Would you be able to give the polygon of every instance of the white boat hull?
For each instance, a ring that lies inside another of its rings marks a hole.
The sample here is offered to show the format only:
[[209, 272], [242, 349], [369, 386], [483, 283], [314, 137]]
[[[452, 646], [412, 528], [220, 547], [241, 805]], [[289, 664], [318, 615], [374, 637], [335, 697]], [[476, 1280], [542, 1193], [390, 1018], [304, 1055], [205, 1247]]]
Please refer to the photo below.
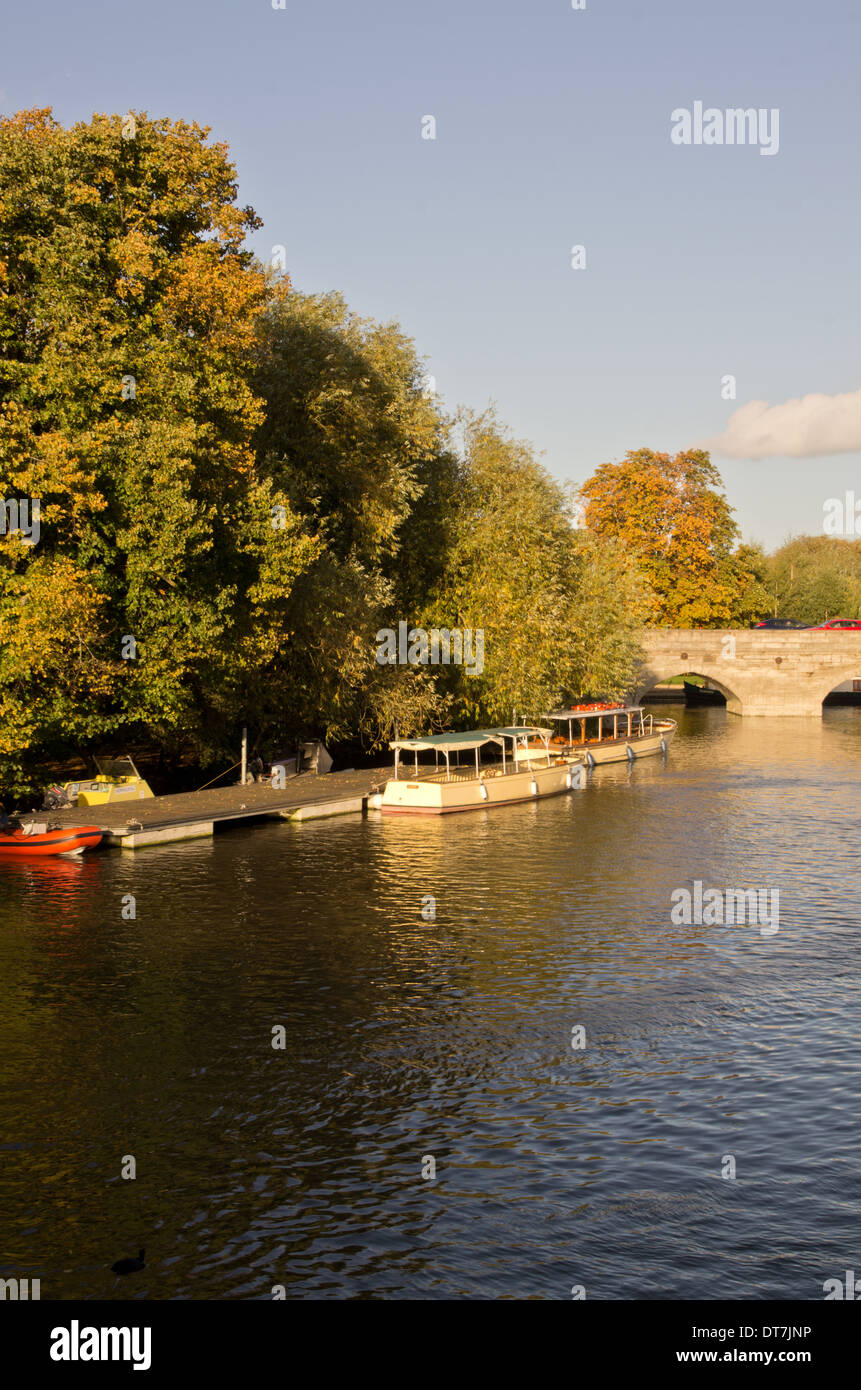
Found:
[[666, 751], [677, 731], [677, 723], [673, 720], [654, 720], [652, 733], [629, 738], [609, 739], [573, 745], [574, 750], [582, 756], [589, 767], [606, 763], [621, 761], [631, 761]]
[[444, 774], [417, 780], [389, 780], [381, 796], [380, 809], [384, 814], [409, 814], [432, 815], [474, 810], [528, 801], [582, 787], [585, 777], [584, 765], [579, 757], [539, 765], [537, 758], [533, 767], [502, 774], [495, 769], [483, 769], [480, 776], [461, 777], [456, 774], [448, 781]]

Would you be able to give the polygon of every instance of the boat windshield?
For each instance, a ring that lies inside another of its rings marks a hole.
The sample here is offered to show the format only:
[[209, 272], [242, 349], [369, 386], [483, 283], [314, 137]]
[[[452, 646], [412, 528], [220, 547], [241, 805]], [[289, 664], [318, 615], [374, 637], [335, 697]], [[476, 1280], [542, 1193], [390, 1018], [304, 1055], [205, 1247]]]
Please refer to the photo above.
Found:
[[123, 755], [118, 757], [103, 757], [94, 759], [98, 775], [114, 779], [127, 778], [137, 778], [139, 774], [130, 756]]

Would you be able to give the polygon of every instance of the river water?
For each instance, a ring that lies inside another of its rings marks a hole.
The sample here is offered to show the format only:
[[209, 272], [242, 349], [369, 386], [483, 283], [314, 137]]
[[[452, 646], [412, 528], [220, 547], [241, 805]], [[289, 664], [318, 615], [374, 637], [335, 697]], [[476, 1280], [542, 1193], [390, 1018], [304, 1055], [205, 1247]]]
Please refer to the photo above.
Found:
[[[820, 721], [737, 719], [721, 710], [671, 711], [682, 727], [667, 757], [595, 770], [585, 790], [540, 803], [440, 819], [354, 818], [233, 830], [207, 842], [26, 866], [0, 865], [0, 1065], [4, 1074], [0, 1155], [0, 1276], [41, 1278], [41, 1298], [269, 1299], [280, 1284], [289, 1298], [570, 1298], [576, 1285], [594, 1299], [823, 1298], [823, 1281], [861, 1267], [858, 838], [861, 710], [829, 709]], [[779, 889], [779, 929], [672, 922], [670, 894], [699, 880], [706, 887]], [[119, 1280], [108, 1267], [145, 1246], [146, 1270]]]

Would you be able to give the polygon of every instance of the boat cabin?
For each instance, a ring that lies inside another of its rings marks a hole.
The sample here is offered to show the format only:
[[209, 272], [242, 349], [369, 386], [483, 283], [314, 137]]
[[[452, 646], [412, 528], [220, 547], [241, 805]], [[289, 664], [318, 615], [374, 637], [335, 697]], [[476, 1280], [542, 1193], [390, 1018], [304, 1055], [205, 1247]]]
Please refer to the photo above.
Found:
[[[549, 765], [560, 755], [551, 747], [552, 729], [535, 726], [513, 726], [513, 727], [446, 733], [411, 739], [398, 739], [389, 744], [395, 755], [395, 780], [399, 779], [401, 754], [413, 754], [414, 768], [406, 773], [411, 780], [449, 781], [492, 776], [504, 776], [519, 770]], [[419, 767], [419, 752], [434, 752], [434, 767]], [[496, 759], [482, 762], [480, 754], [483, 747], [498, 754]]]
[[[395, 774], [379, 795], [378, 808], [385, 814], [440, 814], [501, 806], [565, 792], [584, 785], [584, 760], [552, 746], [552, 728], [525, 725], [431, 735], [423, 738], [393, 740], [390, 746], [395, 751]], [[400, 774], [401, 754], [413, 755], [405, 777]], [[435, 762], [420, 767], [418, 754], [433, 752]]]
[[[650, 737], [653, 732], [653, 716], [638, 705], [600, 703], [573, 706], [551, 712], [546, 717], [567, 727], [567, 745], [573, 747], [599, 743], [618, 741], [627, 743], [634, 739]], [[558, 735], [554, 742], [560, 741]]]

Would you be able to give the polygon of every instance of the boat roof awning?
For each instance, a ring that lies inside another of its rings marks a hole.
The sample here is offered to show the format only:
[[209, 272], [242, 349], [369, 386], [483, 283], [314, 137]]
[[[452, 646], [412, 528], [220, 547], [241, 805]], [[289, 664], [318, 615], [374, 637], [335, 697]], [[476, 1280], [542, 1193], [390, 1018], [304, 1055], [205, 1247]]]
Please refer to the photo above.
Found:
[[550, 737], [553, 733], [552, 729], [536, 726], [514, 726], [505, 728], [497, 728], [493, 732], [500, 737], [508, 737], [513, 738], [531, 736]]
[[631, 713], [638, 713], [642, 711], [642, 706], [633, 704], [629, 705], [622, 704], [603, 709], [580, 709], [573, 707], [550, 712], [546, 717], [550, 719], [559, 720], [593, 718], [601, 716], [610, 716]]
[[421, 738], [401, 739], [390, 742], [389, 747], [394, 750], [422, 751], [427, 750], [445, 752], [477, 748], [491, 741], [499, 741], [495, 730], [474, 730], [473, 731], [453, 732], [427, 736]]
[[552, 735], [552, 729], [533, 726], [511, 726], [513, 727], [443, 733], [419, 738], [401, 739], [390, 742], [389, 749], [404, 751], [435, 751], [446, 752], [471, 750], [480, 747], [489, 742], [501, 743], [504, 738], [515, 738], [533, 736], [548, 737]]

